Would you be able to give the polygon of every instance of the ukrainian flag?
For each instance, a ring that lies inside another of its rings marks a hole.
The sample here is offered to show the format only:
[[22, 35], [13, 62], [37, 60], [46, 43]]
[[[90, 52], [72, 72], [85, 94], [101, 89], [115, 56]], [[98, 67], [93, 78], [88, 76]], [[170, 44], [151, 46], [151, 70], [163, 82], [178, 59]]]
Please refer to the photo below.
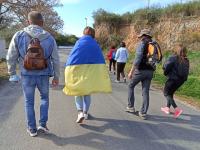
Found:
[[86, 36], [81, 37], [76, 43], [71, 52], [66, 63], [65, 74], [65, 86], [63, 90], [63, 92], [67, 95], [79, 96], [84, 95], [90, 95], [91, 93], [104, 92], [110, 92], [112, 91], [111, 86], [111, 84], [107, 68], [106, 67], [104, 58], [102, 52], [101, 48], [100, 48], [95, 39], [88, 35], [84, 35]]

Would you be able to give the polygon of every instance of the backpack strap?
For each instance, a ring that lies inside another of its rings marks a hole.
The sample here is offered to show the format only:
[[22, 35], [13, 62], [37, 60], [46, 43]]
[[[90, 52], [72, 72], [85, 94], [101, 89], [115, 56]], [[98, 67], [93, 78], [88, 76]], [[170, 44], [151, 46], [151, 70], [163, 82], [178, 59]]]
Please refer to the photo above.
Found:
[[[29, 34], [22, 30], [21, 35], [24, 35], [22, 34], [27, 35], [31, 38], [32, 38]], [[19, 56], [22, 57], [23, 60], [24, 58], [19, 49], [18, 48]], [[26, 49], [27, 51], [28, 46]], [[26, 51], [26, 53], [27, 53], [27, 52]]]
[[145, 62], [147, 61], [147, 57], [148, 51], [149, 42], [152, 42], [148, 40], [144, 40], [142, 41], [144, 44], [144, 49], [143, 54], [142, 61], [146, 61]]

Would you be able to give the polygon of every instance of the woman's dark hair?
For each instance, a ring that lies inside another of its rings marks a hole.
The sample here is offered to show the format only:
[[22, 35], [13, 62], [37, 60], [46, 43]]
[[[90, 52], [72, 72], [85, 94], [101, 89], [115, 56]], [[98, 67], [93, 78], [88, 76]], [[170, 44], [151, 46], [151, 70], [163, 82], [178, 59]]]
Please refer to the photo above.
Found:
[[115, 49], [116, 48], [114, 44], [113, 46], [112, 44], [111, 49]]
[[125, 42], [121, 42], [120, 45], [120, 47], [126, 47], [126, 46]]
[[187, 48], [181, 44], [179, 44], [178, 43], [177, 48], [175, 52], [175, 55], [177, 55], [179, 60], [179, 62], [183, 62], [184, 60], [187, 56]]

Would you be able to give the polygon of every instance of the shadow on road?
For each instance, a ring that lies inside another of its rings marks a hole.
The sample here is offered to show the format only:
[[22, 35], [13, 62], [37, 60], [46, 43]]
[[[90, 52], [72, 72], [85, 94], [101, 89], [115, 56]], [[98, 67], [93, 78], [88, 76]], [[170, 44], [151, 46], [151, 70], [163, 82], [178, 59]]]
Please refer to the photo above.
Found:
[[[54, 134], [43, 136], [39, 136], [51, 141], [58, 146], [62, 146], [70, 144], [75, 145], [80, 145], [86, 147], [90, 147], [96, 149], [103, 150], [107, 149], [130, 150], [132, 149], [137, 150], [144, 150], [142, 149], [154, 150], [158, 149], [159, 150], [170, 150], [174, 149], [179, 150], [188, 150], [188, 147], [185, 146], [187, 142], [193, 143], [193, 146], [199, 147], [199, 143], [200, 133], [199, 129], [199, 125], [200, 116], [195, 116], [189, 115], [193, 121], [187, 120], [173, 120], [173, 121], [166, 117], [156, 116], [151, 116], [150, 121], [140, 122], [125, 120], [110, 119], [102, 118], [98, 118], [92, 117], [90, 122], [95, 121], [99, 121], [105, 123], [101, 126], [95, 126], [84, 124], [81, 125], [81, 127], [90, 131], [86, 134], [70, 137], [60, 137]], [[180, 124], [183, 125], [188, 124], [190, 128], [183, 126], [179, 126]], [[110, 134], [109, 130], [112, 130], [114, 134]], [[169, 131], [169, 134], [166, 134], [166, 131]], [[179, 141], [183, 143], [182, 145]]]
[[[182, 113], [181, 118], [175, 119], [171, 116], [164, 116], [166, 117], [154, 115], [149, 115], [149, 119], [147, 119], [158, 123], [173, 123], [179, 125], [177, 124], [185, 125], [189, 125], [193, 128], [200, 129], [200, 117], [199, 115], [183, 114]], [[186, 119], [181, 119], [184, 118]], [[200, 134], [200, 131], [199, 132]]]
[[[20, 96], [21, 97], [23, 95], [21, 87], [21, 84], [20, 83], [16, 83], [6, 82], [5, 80], [5, 82], [1, 84], [0, 91], [0, 121], [2, 122], [6, 120], [12, 112], [13, 111], [11, 111], [17, 102], [18, 102]], [[22, 109], [24, 108], [22, 105]]]

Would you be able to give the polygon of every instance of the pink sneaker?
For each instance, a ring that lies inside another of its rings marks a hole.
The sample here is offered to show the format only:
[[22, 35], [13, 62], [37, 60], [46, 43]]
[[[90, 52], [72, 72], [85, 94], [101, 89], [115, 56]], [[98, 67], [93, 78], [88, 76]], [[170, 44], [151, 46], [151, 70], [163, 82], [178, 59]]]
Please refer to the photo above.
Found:
[[161, 111], [162, 111], [166, 114], [170, 114], [170, 109], [167, 107], [161, 107]]
[[176, 108], [174, 114], [174, 118], [177, 118], [182, 114], [183, 110], [179, 108]]

